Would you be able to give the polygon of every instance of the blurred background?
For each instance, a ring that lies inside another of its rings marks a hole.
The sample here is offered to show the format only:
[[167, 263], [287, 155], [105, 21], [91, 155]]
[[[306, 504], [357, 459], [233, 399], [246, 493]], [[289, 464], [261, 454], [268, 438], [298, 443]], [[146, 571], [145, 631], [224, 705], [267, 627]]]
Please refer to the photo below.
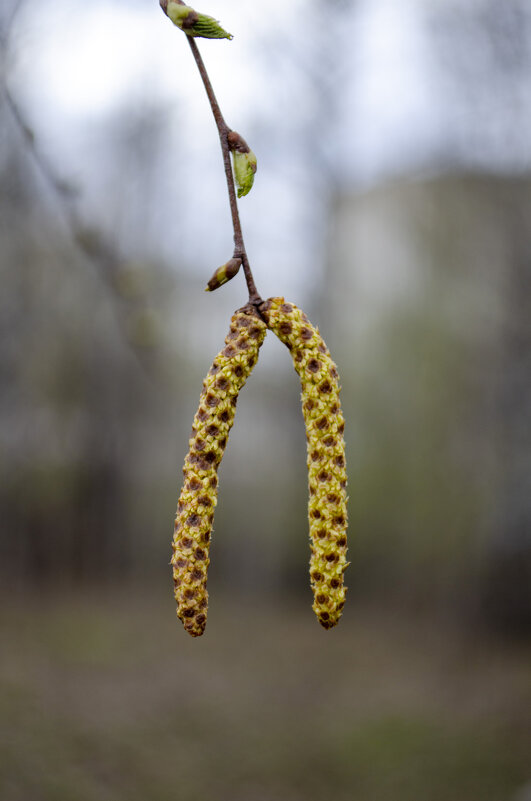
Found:
[[306, 801], [328, 798], [362, 801], [530, 801], [531, 788], [531, 8], [526, 0], [402, 0], [274, 0], [266, 4], [214, 0], [198, 9], [217, 16], [235, 40], [199, 43], [227, 122], [244, 136], [259, 157], [255, 187], [239, 204], [248, 252], [261, 296], [283, 295], [304, 308], [327, 341], [341, 373], [349, 472], [349, 597], [338, 629], [324, 633], [313, 617], [308, 577], [305, 442], [298, 383], [287, 350], [270, 336], [241, 400], [223, 465], [211, 556], [209, 621], [204, 638], [192, 641], [175, 618], [168, 560], [183, 459], [203, 377], [227, 333], [230, 314], [247, 300], [242, 276], [211, 296], [203, 291], [212, 272], [232, 255], [232, 232], [216, 129], [187, 44], [153, 0], [94, 0], [89, 4], [4, 0], [0, 10], [0, 643], [0, 796], [3, 801], [161, 800]]

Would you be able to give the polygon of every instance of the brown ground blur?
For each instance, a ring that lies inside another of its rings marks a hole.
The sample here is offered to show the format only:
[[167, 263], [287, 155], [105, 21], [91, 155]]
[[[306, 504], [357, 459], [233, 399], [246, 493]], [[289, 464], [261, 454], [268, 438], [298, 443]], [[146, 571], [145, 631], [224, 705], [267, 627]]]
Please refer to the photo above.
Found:
[[201, 640], [189, 639], [175, 618], [171, 592], [140, 593], [137, 586], [111, 593], [107, 591], [60, 596], [4, 598], [0, 618], [2, 649], [0, 688], [0, 797], [6, 801], [151, 801], [215, 799], [222, 801], [308, 801], [320, 799], [375, 801], [422, 799], [429, 801], [516, 801], [529, 778], [531, 680], [528, 648], [461, 631], [415, 613], [349, 604], [338, 628], [326, 633], [314, 620], [308, 599], [247, 606], [219, 598], [219, 588], [213, 588], [207, 632]]

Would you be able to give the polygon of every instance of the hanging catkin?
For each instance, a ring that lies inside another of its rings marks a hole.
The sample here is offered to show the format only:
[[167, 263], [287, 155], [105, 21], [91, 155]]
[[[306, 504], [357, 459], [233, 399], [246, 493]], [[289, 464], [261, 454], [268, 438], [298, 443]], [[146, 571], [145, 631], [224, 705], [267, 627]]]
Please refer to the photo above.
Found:
[[347, 566], [347, 519], [346, 470], [344, 436], [344, 423], [339, 400], [339, 382], [337, 369], [319, 332], [298, 307], [279, 298], [271, 298], [261, 305], [260, 310], [268, 326], [290, 350], [295, 368], [300, 378], [302, 390], [301, 398], [307, 436], [307, 457], [309, 488], [309, 504], [308, 508], [311, 548], [310, 575], [314, 598], [313, 608], [321, 624], [326, 628], [331, 628], [338, 622], [345, 602], [344, 572]]
[[209, 546], [217, 497], [218, 478], [217, 473], [234, 419], [238, 395], [257, 361], [259, 349], [266, 334], [266, 325], [253, 308], [249, 306], [236, 312], [231, 319], [230, 331], [225, 340], [226, 347], [217, 355], [203, 384], [198, 411], [195, 415], [189, 447], [183, 470], [184, 481], [178, 505], [174, 531], [172, 560], [175, 598], [177, 602], [177, 613], [187, 631], [193, 636], [202, 635], [206, 624], [208, 599], [207, 586], [207, 570], [209, 562]]

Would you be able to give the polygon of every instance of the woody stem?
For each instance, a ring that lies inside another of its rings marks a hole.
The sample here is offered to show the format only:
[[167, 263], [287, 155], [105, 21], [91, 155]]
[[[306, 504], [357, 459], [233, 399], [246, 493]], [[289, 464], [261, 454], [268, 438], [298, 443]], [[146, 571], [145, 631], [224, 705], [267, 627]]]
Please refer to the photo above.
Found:
[[241, 259], [249, 294], [249, 303], [256, 306], [263, 302], [256, 288], [245, 248], [238, 208], [230, 155], [230, 150], [227, 137], [231, 130], [224, 119], [213, 89], [204, 63], [196, 43], [192, 37], [187, 36], [188, 41], [207, 94], [219, 135], [223, 157], [234, 235], [234, 257]]

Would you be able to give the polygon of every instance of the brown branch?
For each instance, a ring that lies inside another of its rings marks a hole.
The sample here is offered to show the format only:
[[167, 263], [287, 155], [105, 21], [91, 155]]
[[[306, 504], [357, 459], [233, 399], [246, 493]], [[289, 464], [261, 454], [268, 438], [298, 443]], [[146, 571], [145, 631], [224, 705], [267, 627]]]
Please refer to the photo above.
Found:
[[208, 97], [219, 135], [222, 152], [234, 234], [234, 252], [233, 257], [241, 259], [249, 294], [249, 303], [257, 307], [262, 301], [255, 284], [244, 243], [235, 190], [228, 139], [231, 130], [224, 119], [205, 66], [196, 43], [192, 37], [188, 36], [188, 41], [202, 80]]

